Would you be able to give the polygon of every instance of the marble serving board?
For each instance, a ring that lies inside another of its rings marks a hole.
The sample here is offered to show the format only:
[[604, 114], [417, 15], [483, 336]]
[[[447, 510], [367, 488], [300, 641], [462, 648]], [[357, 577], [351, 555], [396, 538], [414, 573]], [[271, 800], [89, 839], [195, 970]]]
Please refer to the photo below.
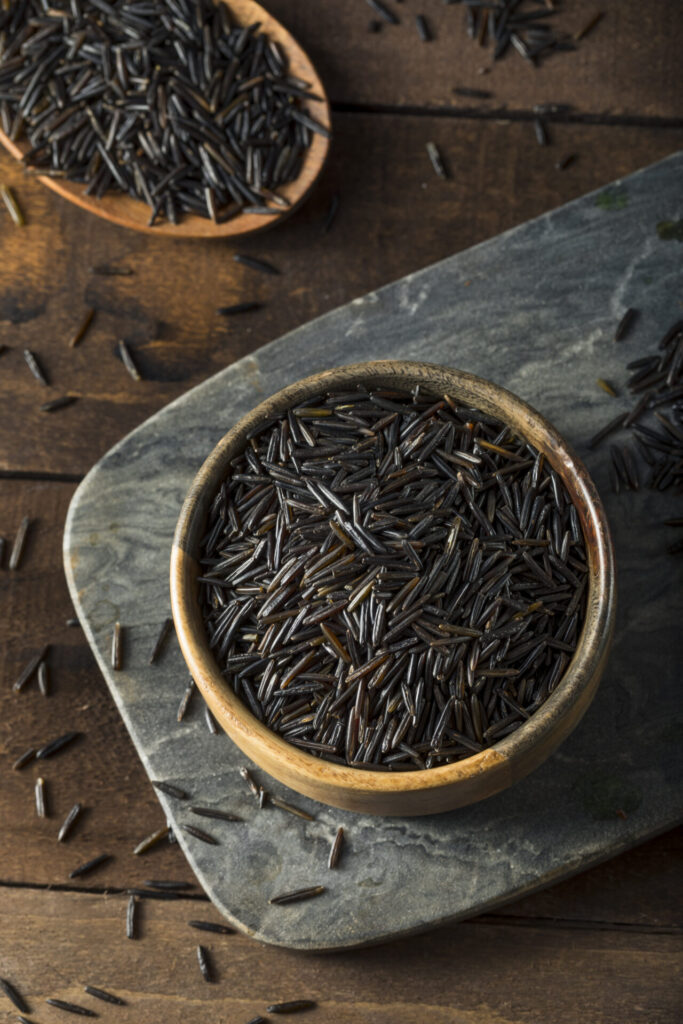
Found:
[[[72, 499], [64, 540], [65, 565], [74, 604], [109, 687], [151, 780], [169, 780], [191, 793], [195, 803], [220, 807], [244, 817], [243, 824], [208, 823], [221, 845], [208, 846], [175, 827], [191, 819], [182, 801], [158, 795], [196, 877], [219, 910], [241, 930], [265, 942], [306, 950], [329, 950], [371, 943], [482, 912], [603, 860], [678, 822], [682, 816], [680, 667], [682, 660], [681, 558], [666, 553], [672, 538], [660, 521], [680, 512], [680, 498], [647, 490], [615, 496], [608, 485], [608, 445], [589, 450], [586, 439], [632, 400], [609, 397], [595, 385], [597, 376], [623, 384], [626, 362], [651, 351], [681, 311], [683, 260], [683, 154], [678, 155], [327, 314], [235, 363], [162, 410], [113, 448], [89, 473]], [[174, 526], [190, 481], [215, 443], [248, 409], [289, 382], [338, 364], [396, 357], [448, 364], [489, 378], [517, 393], [549, 418], [584, 458], [604, 499], [613, 534], [619, 571], [618, 620], [611, 659], [597, 697], [575, 733], [539, 770], [509, 790], [474, 806], [437, 816], [405, 819], [362, 816], [315, 804], [255, 771], [268, 790], [308, 810], [316, 819], [306, 822], [272, 806], [261, 810], [237, 771], [246, 759], [225, 735], [208, 732], [199, 697], [181, 725], [175, 717], [189, 677], [174, 637], [157, 666], [148, 659], [169, 604], [168, 565]], [[328, 887], [324, 896], [302, 903], [271, 907], [269, 896], [319, 883]], [[111, 634], [116, 619], [126, 626], [124, 670], [110, 670]], [[341, 824], [347, 837], [339, 869], [327, 871], [328, 845]], [[614, 327], [629, 305], [642, 312], [626, 339], [615, 345]]]

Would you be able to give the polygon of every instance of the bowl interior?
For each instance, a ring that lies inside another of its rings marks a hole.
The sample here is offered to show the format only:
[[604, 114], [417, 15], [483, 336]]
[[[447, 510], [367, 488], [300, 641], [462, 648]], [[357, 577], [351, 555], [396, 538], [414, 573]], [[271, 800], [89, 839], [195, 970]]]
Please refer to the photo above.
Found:
[[[548, 746], [546, 756], [574, 726], [590, 703], [606, 658], [614, 611], [614, 574], [611, 544], [602, 506], [586, 470], [552, 426], [515, 395], [490, 382], [456, 370], [422, 363], [382, 362], [343, 367], [294, 383], [259, 405], [222, 438], [197, 475], [182, 510], [175, 536], [171, 578], [173, 611], [183, 652], [195, 679], [212, 709], [237, 744], [276, 776], [291, 785], [296, 774], [310, 775], [339, 787], [370, 793], [439, 789], [472, 780], [503, 762], [517, 763], [523, 775], [538, 762], [538, 749]], [[540, 450], [562, 478], [578, 512], [586, 544], [589, 569], [587, 611], [577, 648], [562, 678], [553, 693], [522, 727], [496, 744], [455, 764], [408, 772], [385, 773], [347, 767], [325, 761], [294, 747], [260, 723], [225, 682], [208, 644], [197, 597], [198, 551], [205, 528], [209, 506], [232, 458], [242, 450], [252, 429], [319, 392], [365, 387], [410, 390], [416, 386], [436, 399], [447, 393], [457, 404], [471, 406], [500, 419]]]

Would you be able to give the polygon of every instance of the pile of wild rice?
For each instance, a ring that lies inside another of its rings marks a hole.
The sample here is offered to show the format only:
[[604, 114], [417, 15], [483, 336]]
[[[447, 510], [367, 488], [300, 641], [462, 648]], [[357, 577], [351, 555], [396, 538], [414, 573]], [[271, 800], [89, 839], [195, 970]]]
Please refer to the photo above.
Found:
[[152, 224], [161, 215], [173, 222], [187, 212], [222, 221], [243, 211], [268, 214], [289, 203], [274, 190], [297, 177], [313, 132], [329, 133], [307, 113], [308, 84], [288, 75], [286, 57], [277, 44], [258, 31], [258, 24], [241, 27], [232, 24], [228, 6], [214, 0], [91, 0], [87, 4], [77, 0], [18, 0], [0, 13], [0, 124], [11, 140], [26, 139], [31, 144], [24, 161], [42, 172], [87, 184], [87, 193], [99, 197], [111, 190], [121, 191], [149, 204]]
[[208, 531], [202, 542], [201, 601], [210, 645], [229, 683], [257, 717], [295, 746], [329, 760], [373, 770], [414, 770], [451, 763], [491, 745], [518, 728], [552, 694], [572, 657], [583, 623], [587, 581], [586, 551], [578, 515], [561, 481], [541, 453], [499, 421], [474, 409], [456, 407], [447, 396], [438, 400], [415, 392], [382, 391], [319, 395], [255, 431], [213, 500]]

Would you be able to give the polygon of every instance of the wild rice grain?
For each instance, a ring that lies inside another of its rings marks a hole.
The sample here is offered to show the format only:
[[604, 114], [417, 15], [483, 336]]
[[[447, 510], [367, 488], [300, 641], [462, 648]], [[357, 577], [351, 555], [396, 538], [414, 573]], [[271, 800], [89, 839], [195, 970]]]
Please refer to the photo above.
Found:
[[317, 1004], [314, 1000], [295, 1000], [273, 1004], [267, 1007], [265, 1012], [276, 1015], [293, 1013], [305, 1011], [311, 1009], [316, 1008]]
[[126, 1001], [106, 991], [91, 985], [86, 985], [84, 989], [85, 993], [108, 1003], [121, 1006], [127, 1005]]
[[251, 269], [270, 275], [279, 275], [281, 272], [270, 263], [264, 260], [244, 254], [233, 254], [233, 260]]
[[72, 807], [59, 830], [57, 838], [59, 842], [65, 842], [71, 831], [82, 811], [82, 807], [80, 803], [76, 803]]
[[271, 794], [269, 798], [272, 805], [289, 813], [308, 821], [314, 821], [315, 817], [309, 813]]
[[37, 676], [37, 681], [39, 690], [42, 696], [47, 697], [49, 694], [49, 685], [48, 668], [45, 661], [41, 661], [38, 667]]
[[447, 180], [449, 176], [446, 170], [440, 151], [434, 142], [430, 141], [426, 143], [427, 153], [433, 169], [436, 175], [442, 179]]
[[244, 819], [234, 814], [217, 809], [198, 806], [192, 806], [188, 809], [194, 814], [198, 816], [216, 820], [220, 820], [228, 822], [242, 822]]
[[159, 843], [168, 837], [170, 832], [170, 828], [166, 826], [152, 833], [135, 846], [133, 850], [133, 855], [141, 855], [147, 852]]
[[34, 790], [36, 811], [37, 816], [41, 818], [49, 817], [47, 805], [47, 797], [45, 780], [41, 777], [38, 777], [36, 781]]
[[248, 312], [252, 312], [262, 308], [262, 303], [254, 301], [247, 301], [219, 308], [218, 313], [224, 316], [231, 316]]
[[183, 831], [197, 839], [207, 844], [216, 846], [220, 845], [218, 840], [215, 837], [208, 833], [191, 825], [184, 824], [180, 826]]
[[331, 197], [323, 226], [323, 233], [328, 234], [337, 216], [340, 204], [340, 198], [338, 193], [336, 193]]
[[341, 853], [344, 836], [344, 831], [343, 827], [339, 827], [335, 836], [335, 838], [331, 846], [328, 862], [328, 869], [333, 869], [337, 867]]
[[3, 185], [0, 188], [0, 195], [11, 218], [15, 226], [20, 227], [24, 226], [26, 222], [22, 211], [17, 201], [13, 191], [10, 187]]
[[393, 25], [399, 25], [399, 18], [383, 4], [378, 0], [366, 0], [369, 6], [386, 22]]
[[96, 314], [96, 310], [91, 308], [86, 313], [83, 319], [70, 338], [68, 344], [72, 349], [81, 343], [92, 324]]
[[29, 748], [13, 763], [12, 768], [14, 770], [19, 770], [35, 758], [36, 750], [35, 748]]
[[627, 308], [620, 320], [616, 328], [614, 336], [614, 341], [617, 342], [622, 340], [630, 330], [638, 316], [638, 310], [631, 308]]
[[281, 894], [277, 896], [270, 898], [268, 902], [272, 905], [285, 905], [291, 903], [298, 902], [321, 895], [326, 892], [326, 887], [322, 885], [318, 885]]
[[205, 982], [210, 983], [214, 982], [214, 974], [208, 950], [203, 945], [198, 945], [196, 949], [198, 963], [200, 971]]
[[432, 35], [426, 19], [423, 15], [415, 15], [415, 21], [418, 34], [422, 42], [428, 42], [432, 40]]
[[7, 997], [18, 1010], [23, 1013], [31, 1013], [30, 1008], [23, 997], [12, 983], [8, 979], [0, 977], [0, 987]]
[[47, 387], [49, 386], [49, 382], [35, 354], [30, 349], [24, 349], [23, 353], [25, 361], [33, 377], [43, 386]]
[[21, 561], [28, 533], [32, 522], [29, 517], [24, 516], [21, 522], [12, 546], [8, 567], [10, 571], [14, 571], [18, 569]]
[[185, 800], [189, 799], [189, 795], [186, 791], [179, 787], [166, 781], [152, 780], [152, 785], [159, 791], [167, 795], [180, 800]]
[[20, 692], [33, 676], [41, 662], [45, 659], [49, 650], [49, 645], [44, 645], [27, 664], [13, 685], [13, 691]]
[[172, 630], [173, 622], [172, 617], [167, 617], [164, 622], [157, 637], [153, 650], [150, 657], [150, 664], [154, 664], [160, 656], [170, 634]]
[[141, 381], [142, 377], [134, 360], [131, 352], [125, 340], [122, 339], [117, 342], [117, 349], [124, 366], [134, 381]]
[[122, 651], [123, 645], [121, 624], [117, 621], [114, 626], [112, 637], [111, 660], [112, 669], [116, 671], [120, 671], [122, 667]]
[[195, 690], [194, 680], [193, 682], [192, 678], [184, 693], [178, 708], [177, 717], [177, 721], [180, 723], [184, 718], [187, 712]]
[[73, 879], [90, 873], [96, 870], [103, 865], [113, 859], [111, 855], [105, 854], [101, 854], [72, 870], [69, 874], [69, 878]]
[[77, 731], [71, 731], [55, 739], [39, 749], [36, 754], [36, 759], [43, 760], [52, 757], [84, 734]]
[[212, 933], [228, 935], [235, 934], [236, 930], [222, 924], [198, 920], [191, 920], [187, 922], [189, 926], [198, 930]]
[[128, 900], [126, 916], [126, 938], [133, 940], [137, 938], [137, 903], [135, 895], [131, 895]]
[[45, 1000], [48, 1005], [69, 1013], [90, 1018], [96, 1018], [99, 1016], [96, 1012], [76, 1004], [54, 998], [49, 998]]

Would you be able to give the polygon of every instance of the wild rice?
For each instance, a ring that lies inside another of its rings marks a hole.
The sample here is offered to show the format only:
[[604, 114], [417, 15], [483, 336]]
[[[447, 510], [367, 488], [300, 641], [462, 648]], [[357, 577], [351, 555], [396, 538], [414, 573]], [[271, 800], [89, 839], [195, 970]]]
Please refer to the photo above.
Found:
[[91, 326], [96, 314], [96, 310], [91, 307], [86, 313], [83, 319], [70, 338], [68, 344], [72, 348], [80, 344]]
[[84, 991], [89, 995], [111, 1004], [123, 1006], [127, 1005], [125, 1000], [106, 991], [91, 985], [86, 985]]
[[41, 663], [43, 662], [47, 655], [49, 650], [49, 645], [44, 645], [27, 664], [13, 685], [13, 690], [18, 693], [31, 679]]
[[35, 792], [35, 799], [36, 813], [39, 818], [44, 818], [49, 816], [47, 805], [47, 797], [45, 780], [41, 777], [37, 777], [35, 784], [34, 794]]
[[180, 800], [186, 800], [190, 798], [186, 791], [179, 787], [166, 781], [152, 780], [152, 784], [158, 791], [162, 792], [166, 795], [173, 797]]
[[49, 386], [49, 382], [35, 354], [30, 349], [24, 349], [23, 353], [25, 361], [32, 375], [41, 385], [46, 387]]
[[321, 895], [326, 891], [326, 887], [322, 885], [310, 887], [289, 892], [270, 898], [268, 902], [272, 905], [283, 905], [295, 902], [299, 902], [311, 898]]
[[29, 1013], [30, 1009], [23, 997], [12, 983], [8, 979], [0, 977], [0, 987], [7, 997], [20, 1012], [25, 1013]]
[[172, 617], [167, 617], [162, 625], [151, 654], [149, 663], [153, 664], [157, 662], [164, 648], [173, 627], [173, 621]]
[[13, 770], [19, 770], [35, 758], [36, 750], [35, 748], [29, 748], [18, 758], [15, 761], [12, 766]]
[[317, 1002], [310, 1000], [301, 999], [272, 1004], [266, 1008], [266, 1012], [275, 1015], [292, 1013], [305, 1011], [317, 1007]]
[[344, 831], [343, 827], [339, 827], [332, 843], [328, 860], [328, 869], [333, 869], [337, 867], [341, 853], [344, 836]]
[[[6, 47], [0, 58], [0, 90], [3, 111], [13, 139], [27, 141], [24, 163], [42, 173], [85, 183], [87, 194], [97, 199], [111, 191], [127, 194], [149, 206], [151, 226], [163, 218], [175, 224], [187, 213], [223, 222], [244, 211], [271, 215], [289, 204], [278, 190], [298, 177], [314, 132], [328, 132], [308, 112], [308, 101], [318, 99], [306, 85], [289, 73], [287, 57], [279, 44], [260, 31], [259, 22], [246, 26], [234, 24], [228, 5], [208, 0], [178, 4], [173, 0], [150, 0], [136, 4], [115, 4], [94, 0], [95, 14], [76, 0], [63, 18], [54, 18], [52, 10], [39, 0], [26, 0], [1, 13], [3, 35], [24, 43]], [[16, 223], [22, 219], [10, 192], [1, 193]], [[124, 273], [124, 268], [97, 267], [95, 273]]]
[[[200, 598], [208, 639], [228, 683], [253, 715], [293, 745], [321, 757], [367, 770], [418, 770], [462, 760], [520, 727], [557, 687], [580, 635], [586, 598], [587, 556], [577, 514], [560, 478], [533, 446], [495, 419], [436, 395], [362, 391], [315, 396], [253, 432], [245, 453], [236, 457], [213, 502], [201, 552]], [[240, 772], [257, 800], [262, 801], [261, 789], [245, 768]]]
[[235, 929], [229, 927], [225, 925], [199, 920], [191, 920], [187, 922], [189, 926], [201, 931], [219, 934], [235, 934]]
[[71, 808], [60, 829], [57, 837], [59, 842], [65, 842], [71, 831], [82, 811], [82, 807], [80, 803], [77, 803]]
[[112, 637], [111, 660], [112, 668], [116, 671], [120, 671], [122, 667], [122, 652], [123, 644], [121, 623], [115, 621]]
[[69, 878], [73, 879], [88, 874], [102, 866], [106, 863], [113, 859], [111, 855], [106, 854], [102, 854], [78, 866], [69, 873]]
[[99, 1015], [91, 1010], [77, 1004], [54, 998], [49, 998], [45, 1000], [48, 1005], [69, 1013], [90, 1018], [95, 1018]]
[[25, 219], [22, 211], [17, 201], [13, 191], [9, 186], [0, 185], [0, 195], [11, 218], [15, 226], [21, 227], [25, 225]]
[[[9, 570], [14, 571], [18, 569], [22, 558], [27, 536], [32, 522], [29, 517], [24, 516], [21, 522], [13, 543], [10, 555], [8, 566]], [[14, 687], [18, 689], [21, 687]]]
[[133, 851], [133, 855], [141, 855], [147, 852], [169, 836], [170, 830], [169, 826], [165, 826], [152, 833], [137, 844]]
[[78, 400], [77, 396], [71, 395], [65, 395], [42, 404], [40, 407], [40, 411], [50, 413], [67, 407], [73, 404]]
[[180, 826], [183, 831], [197, 839], [209, 845], [219, 845], [219, 841], [215, 837], [208, 833], [191, 825], [184, 824]]
[[67, 746], [82, 736], [82, 733], [75, 731], [71, 731], [55, 739], [39, 749], [36, 754], [36, 759], [43, 760], [53, 756], [62, 750]]
[[198, 963], [200, 971], [205, 982], [210, 983], [214, 982], [214, 975], [213, 968], [208, 950], [203, 945], [198, 945], [196, 949]]
[[137, 903], [135, 895], [130, 895], [127, 906], [126, 919], [126, 938], [133, 940], [137, 938]]

